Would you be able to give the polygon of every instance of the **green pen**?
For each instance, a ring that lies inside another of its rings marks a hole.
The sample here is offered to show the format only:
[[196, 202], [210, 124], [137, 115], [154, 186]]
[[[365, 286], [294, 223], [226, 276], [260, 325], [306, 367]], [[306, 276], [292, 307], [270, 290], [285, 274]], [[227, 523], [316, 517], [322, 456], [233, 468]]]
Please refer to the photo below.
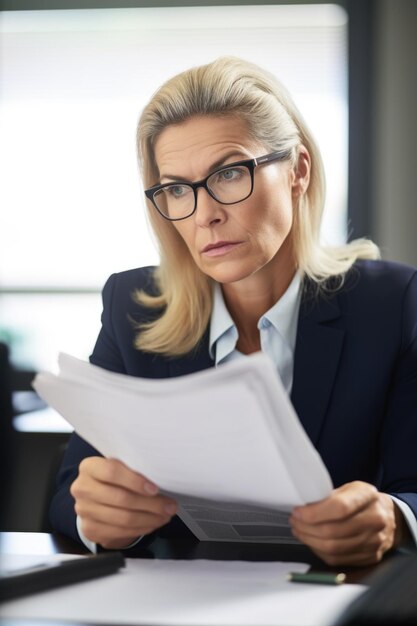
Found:
[[345, 582], [346, 578], [346, 574], [342, 573], [331, 573], [310, 571], [305, 573], [291, 572], [287, 575], [287, 580], [291, 582], [310, 583], [333, 585], [339, 585]]

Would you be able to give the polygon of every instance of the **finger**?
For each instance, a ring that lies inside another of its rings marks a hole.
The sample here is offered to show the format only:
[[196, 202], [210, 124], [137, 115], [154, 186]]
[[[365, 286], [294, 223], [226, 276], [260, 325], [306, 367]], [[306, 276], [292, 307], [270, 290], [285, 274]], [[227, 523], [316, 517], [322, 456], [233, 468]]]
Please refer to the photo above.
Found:
[[143, 534], [143, 528], [157, 528], [169, 522], [172, 515], [164, 514], [158, 514], [151, 512], [146, 512], [127, 509], [122, 509], [86, 501], [76, 502], [75, 509], [78, 516], [80, 516], [84, 524], [86, 520], [93, 521], [104, 526], [111, 526], [118, 529], [118, 535], [122, 530], [131, 535], [136, 534], [138, 535]]
[[126, 547], [141, 536], [146, 535], [151, 533], [159, 527], [152, 524], [148, 526], [144, 525], [138, 527], [137, 529], [123, 528], [104, 523], [89, 518], [81, 519], [81, 529], [84, 536], [91, 541], [99, 544], [105, 548], [114, 549]]
[[[363, 549], [366, 545], [372, 541], [372, 534], [367, 531], [363, 531], [359, 534], [353, 536], [340, 538], [329, 537], [327, 538], [318, 537], [309, 533], [294, 531], [294, 535], [303, 543], [315, 550], [319, 550], [328, 554], [333, 553], [338, 554], [354, 550]], [[378, 537], [378, 545], [380, 544], [382, 537], [380, 538], [376, 532], [373, 536]]]
[[109, 484], [118, 485], [134, 492], [146, 495], [156, 495], [159, 491], [158, 486], [144, 476], [132, 470], [119, 460], [99, 457], [89, 457], [80, 462], [79, 471], [81, 476], [85, 474], [101, 482]]
[[320, 539], [306, 535], [294, 533], [296, 537], [311, 549], [328, 563], [356, 562], [361, 560], [361, 554], [367, 563], [373, 562], [374, 563], [378, 562], [386, 551], [392, 547], [391, 534], [384, 530], [377, 533], [369, 533], [365, 531], [355, 537], [351, 537], [344, 539]]
[[373, 565], [381, 561], [384, 552], [378, 553], [371, 551], [367, 551], [362, 549], [362, 550], [335, 555], [331, 554], [327, 554], [318, 550], [313, 550], [316, 555], [329, 566], [335, 567], [362, 566]]
[[172, 499], [165, 496], [145, 496], [124, 488], [110, 484], [100, 482], [88, 476], [83, 479], [74, 483], [71, 489], [71, 492], [77, 502], [87, 501], [110, 506], [114, 508], [129, 509], [140, 511], [146, 511], [161, 515], [172, 515], [176, 513], [177, 509], [176, 502]]
[[294, 508], [291, 517], [295, 520], [299, 520], [305, 523], [314, 524], [345, 519], [355, 514], [377, 499], [378, 495], [378, 491], [374, 486], [364, 482], [356, 481], [344, 485], [334, 490], [330, 496], [322, 501]]
[[358, 536], [366, 529], [371, 533], [382, 531], [386, 526], [388, 521], [384, 510], [376, 502], [356, 514], [345, 519], [313, 524], [308, 524], [296, 518], [290, 518], [290, 523], [293, 530], [298, 535], [302, 535], [306, 537], [314, 537], [320, 539], [340, 539]]

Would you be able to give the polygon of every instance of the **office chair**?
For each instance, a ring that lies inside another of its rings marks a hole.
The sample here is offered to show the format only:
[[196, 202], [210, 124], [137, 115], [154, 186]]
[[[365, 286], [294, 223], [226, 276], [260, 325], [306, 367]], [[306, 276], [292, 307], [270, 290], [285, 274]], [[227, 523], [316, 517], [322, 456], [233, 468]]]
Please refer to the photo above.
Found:
[[4, 478], [0, 481], [1, 487], [0, 497], [1, 501], [1, 511], [0, 528], [3, 528], [4, 518], [9, 504], [12, 469], [12, 465], [14, 442], [14, 433], [12, 423], [13, 412], [12, 403], [11, 370], [9, 359], [9, 351], [8, 346], [4, 343], [0, 342], [0, 475]]
[[332, 626], [380, 626], [384, 625], [397, 626], [416, 626], [417, 622], [417, 552], [410, 552], [387, 558], [386, 563], [377, 572], [364, 582], [369, 584], [369, 588], [355, 600], [347, 608]]
[[56, 477], [59, 469], [67, 446], [67, 442], [59, 445], [54, 455], [50, 464], [45, 492], [43, 499], [42, 512], [41, 516], [39, 532], [49, 533], [53, 531], [49, 519], [49, 510], [53, 495], [54, 495], [56, 484]]

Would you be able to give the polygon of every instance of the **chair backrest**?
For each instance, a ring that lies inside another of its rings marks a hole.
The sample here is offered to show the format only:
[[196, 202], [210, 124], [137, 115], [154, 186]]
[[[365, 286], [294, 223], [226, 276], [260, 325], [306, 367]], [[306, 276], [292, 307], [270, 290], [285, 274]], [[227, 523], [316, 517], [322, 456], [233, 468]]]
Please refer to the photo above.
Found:
[[49, 533], [53, 531], [49, 519], [49, 510], [52, 498], [54, 494], [56, 486], [56, 479], [67, 445], [67, 441], [58, 446], [55, 453], [52, 458], [46, 484], [43, 500], [39, 532]]
[[9, 351], [8, 346], [4, 343], [0, 341], [0, 419], [3, 427], [5, 422], [11, 425], [12, 413], [12, 400], [11, 377], [11, 369], [9, 359]]
[[9, 359], [9, 351], [8, 346], [4, 343], [0, 341], [0, 475], [2, 478], [0, 481], [0, 528], [2, 528], [6, 510], [9, 502], [12, 470], [14, 435], [12, 423], [13, 412], [12, 403], [11, 374], [11, 369]]

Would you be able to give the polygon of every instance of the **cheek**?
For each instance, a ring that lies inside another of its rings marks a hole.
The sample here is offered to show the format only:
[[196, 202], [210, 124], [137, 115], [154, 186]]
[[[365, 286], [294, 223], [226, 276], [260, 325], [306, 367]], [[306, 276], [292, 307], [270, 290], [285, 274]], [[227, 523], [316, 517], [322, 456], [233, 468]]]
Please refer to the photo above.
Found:
[[193, 224], [185, 222], [173, 222], [174, 227], [178, 234], [184, 242], [193, 257], [195, 256], [195, 245], [193, 245], [194, 239], [194, 229], [189, 227]]
[[275, 197], [273, 203], [269, 198], [264, 198], [265, 204], [263, 205], [264, 210], [258, 212], [258, 216], [256, 222], [256, 230], [258, 235], [266, 244], [270, 243], [272, 245], [282, 242], [287, 236], [291, 230], [293, 222], [293, 207], [291, 197], [284, 193], [281, 197]]
[[265, 179], [264, 193], [261, 199], [262, 204], [257, 206], [264, 207], [264, 209], [261, 213], [260, 220], [269, 225], [278, 235], [283, 234], [287, 235], [292, 226], [293, 218], [293, 204], [292, 187], [290, 174], [287, 170], [277, 172], [278, 174], [271, 169], [269, 171], [265, 169]]
[[283, 232], [287, 235], [291, 229], [293, 224], [293, 220], [294, 214], [292, 199], [289, 197], [287, 197], [282, 207], [282, 210], [278, 214], [278, 221], [279, 225]]

